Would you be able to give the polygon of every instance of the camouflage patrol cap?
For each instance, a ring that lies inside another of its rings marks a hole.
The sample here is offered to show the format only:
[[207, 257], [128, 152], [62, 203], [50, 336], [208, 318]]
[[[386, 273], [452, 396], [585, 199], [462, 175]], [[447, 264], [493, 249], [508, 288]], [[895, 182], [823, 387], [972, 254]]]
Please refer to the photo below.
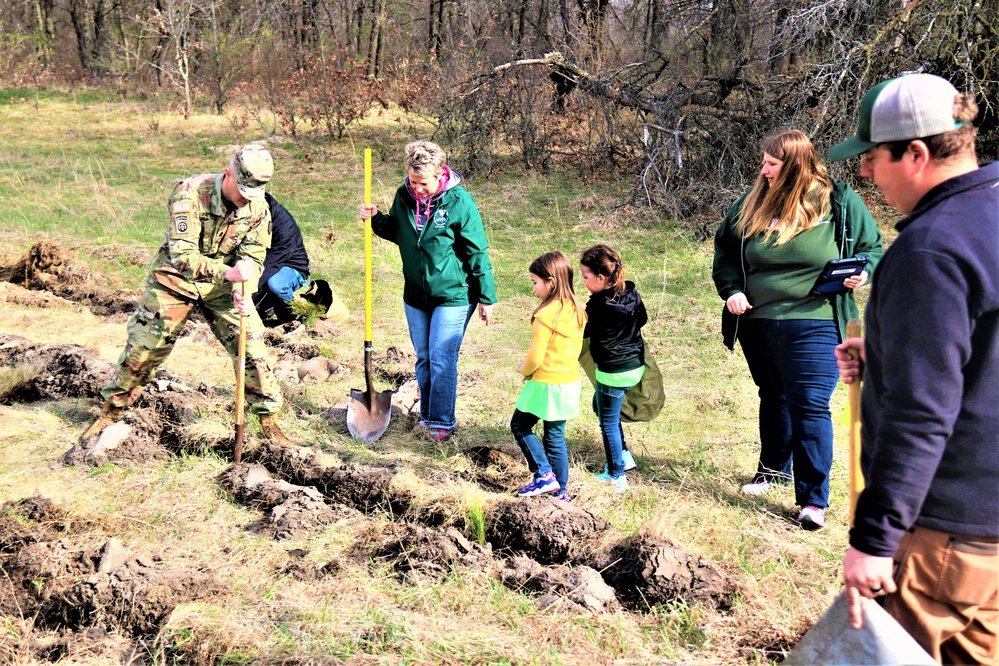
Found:
[[273, 160], [267, 148], [261, 144], [251, 143], [244, 146], [237, 154], [234, 159], [234, 169], [239, 191], [243, 196], [252, 201], [262, 201], [264, 197], [265, 185], [271, 178], [273, 171]]

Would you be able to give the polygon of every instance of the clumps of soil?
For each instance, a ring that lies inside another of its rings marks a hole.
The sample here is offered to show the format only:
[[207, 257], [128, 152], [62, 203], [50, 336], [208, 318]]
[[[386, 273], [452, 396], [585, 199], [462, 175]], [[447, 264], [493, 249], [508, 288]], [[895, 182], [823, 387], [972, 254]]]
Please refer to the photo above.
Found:
[[31, 543], [9, 555], [3, 562], [2, 568], [6, 575], [0, 581], [0, 612], [13, 616], [29, 617], [42, 611], [44, 605], [63, 592], [78, 578], [96, 572], [100, 559], [100, 546], [93, 545], [80, 549], [68, 540], [61, 539], [56, 541]]
[[30, 290], [24, 287], [7, 282], [0, 282], [0, 303], [8, 303], [15, 305], [44, 308], [48, 308], [60, 306], [69, 307], [76, 305], [68, 300], [47, 292], [39, 292]]
[[519, 556], [509, 559], [500, 575], [503, 583], [514, 589], [537, 592], [541, 594], [535, 601], [535, 605], [540, 611], [546, 609], [596, 613], [613, 612], [620, 608], [614, 589], [606, 583], [599, 572], [587, 566], [572, 567], [561, 565], [545, 566], [527, 557]]
[[128, 291], [111, 292], [100, 286], [103, 281], [101, 276], [95, 274], [79, 261], [75, 254], [48, 240], [41, 240], [33, 245], [25, 256], [12, 266], [0, 269], [0, 275], [4, 280], [34, 291], [45, 291], [67, 300], [89, 307], [94, 314], [105, 316], [128, 313], [134, 310], [137, 300], [136, 293]]
[[[133, 636], [155, 634], [178, 603], [192, 601], [223, 592], [224, 588], [212, 575], [196, 571], [164, 569], [153, 556], [132, 554], [115, 538], [95, 540], [91, 529], [83, 543], [75, 543], [72, 528], [76, 523], [89, 524], [87, 520], [70, 520], [63, 509], [44, 497], [31, 497], [5, 503], [0, 510], [4, 548], [0, 558], [0, 567], [5, 575], [0, 580], [0, 613], [11, 618], [34, 619], [34, 629], [56, 633], [42, 636], [28, 648], [45, 657], [58, 656], [72, 650], [72, 643], [87, 642], [87, 636], [100, 639], [107, 632], [119, 632]], [[10, 520], [23, 521], [23, 530], [11, 529]], [[76, 637], [67, 637], [65, 631], [86, 632]], [[86, 631], [96, 627], [97, 633]]]
[[[122, 421], [109, 427], [86, 442], [77, 443], [64, 456], [65, 463], [75, 465], [98, 466], [110, 460], [132, 463], [139, 463], [165, 457], [172, 451], [201, 449], [200, 443], [186, 443], [184, 427], [198, 419], [200, 413], [206, 412], [211, 402], [208, 389], [197, 391], [174, 380], [166, 372], [158, 371], [155, 380], [147, 385], [133, 407], [125, 411]], [[14, 335], [0, 334], [0, 365], [20, 371], [18, 381], [6, 388], [0, 400], [4, 404], [43, 400], [99, 398], [101, 391], [114, 377], [114, 365], [90, 355], [83, 347], [66, 344], [42, 344]]]
[[295, 485], [273, 477], [263, 466], [252, 464], [241, 463], [232, 466], [219, 475], [216, 480], [220, 487], [240, 501], [267, 512], [267, 516], [260, 528], [278, 541], [300, 539], [316, 534], [337, 521], [358, 516], [358, 511], [342, 505], [328, 505], [321, 493], [314, 488]]
[[366, 512], [385, 510], [397, 516], [404, 514], [412, 503], [412, 497], [408, 492], [394, 489], [391, 484], [395, 473], [386, 468], [347, 464], [337, 468], [324, 465], [319, 454], [305, 447], [282, 445], [268, 440], [260, 444], [252, 453], [252, 460], [292, 483], [304, 486], [314, 486], [324, 495], [333, 501]]
[[31, 368], [30, 378], [8, 395], [7, 402], [29, 402], [45, 399], [57, 399], [69, 397], [93, 398], [99, 395], [101, 390], [110, 380], [114, 371], [114, 366], [89, 354], [84, 348], [69, 344], [50, 344], [36, 343], [20, 336], [0, 334], [0, 366]]
[[226, 589], [212, 574], [193, 570], [174, 570], [161, 568], [148, 556], [140, 555], [106, 571], [101, 570], [76, 583], [58, 597], [40, 618], [39, 624], [44, 627], [65, 627], [76, 630], [96, 626], [134, 636], [148, 635], [157, 632], [178, 603], [194, 601], [222, 593]]
[[134, 405], [124, 411], [122, 420], [107, 427], [99, 433], [81, 442], [77, 442], [63, 457], [64, 464], [80, 466], [99, 466], [109, 461], [127, 464], [137, 464], [168, 457], [171, 452], [199, 448], [184, 441], [183, 426], [198, 418], [198, 413], [208, 407], [209, 401], [204, 395], [170, 379], [164, 373], [146, 387]]
[[5, 502], [0, 508], [0, 553], [14, 553], [33, 543], [53, 541], [78, 529], [75, 521], [50, 499], [38, 496]]
[[506, 493], [515, 489], [518, 484], [518, 479], [523, 477], [527, 470], [522, 458], [517, 458], [499, 449], [486, 446], [475, 446], [466, 450], [465, 454], [480, 468], [471, 474], [464, 474], [469, 480], [477, 483], [489, 490]]
[[555, 564], [581, 562], [593, 548], [596, 541], [610, 526], [606, 521], [577, 506], [545, 497], [501, 501], [487, 507], [486, 537], [497, 550], [506, 550], [527, 555], [544, 564]]
[[375, 548], [374, 557], [389, 561], [396, 571], [409, 575], [426, 576], [439, 579], [458, 568], [485, 568], [492, 559], [492, 547], [488, 543], [484, 546], [469, 540], [452, 526], [442, 530], [414, 524], [392, 524], [386, 529], [387, 539]]
[[[36, 656], [39, 660], [53, 662], [65, 660], [61, 663], [91, 663], [95, 655], [101, 655], [105, 663], [126, 664], [141, 663], [136, 657], [137, 653], [135, 642], [117, 633], [111, 633], [100, 627], [91, 627], [79, 632], [74, 632], [62, 630], [46, 631], [33, 626], [32, 629], [18, 632], [24, 636], [26, 644], [22, 651]], [[3, 656], [0, 652], [0, 663]]]
[[375, 376], [388, 383], [393, 387], [399, 387], [409, 381], [415, 380], [415, 356], [398, 347], [389, 346], [383, 354], [377, 353], [372, 354], [372, 364]]
[[337, 377], [349, 371], [345, 366], [323, 356], [317, 356], [303, 363], [296, 368], [296, 374], [300, 383], [324, 382]]
[[631, 610], [644, 611], [651, 605], [677, 600], [696, 602], [721, 610], [729, 610], [738, 587], [724, 572], [701, 556], [687, 552], [666, 541], [646, 536], [640, 536], [628, 542], [618, 543], [593, 565], [601, 570], [606, 581], [617, 590], [620, 601]]

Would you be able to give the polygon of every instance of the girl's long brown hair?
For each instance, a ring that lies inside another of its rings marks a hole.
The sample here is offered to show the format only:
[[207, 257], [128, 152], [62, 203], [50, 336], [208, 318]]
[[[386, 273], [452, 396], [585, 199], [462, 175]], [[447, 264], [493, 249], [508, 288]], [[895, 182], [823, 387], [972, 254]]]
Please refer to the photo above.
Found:
[[580, 264], [590, 269], [594, 275], [604, 275], [608, 280], [608, 286], [604, 289], [611, 292], [611, 300], [625, 289], [625, 277], [620, 255], [606, 245], [600, 244], [589, 248], [582, 253]]
[[785, 130], [765, 140], [762, 147], [763, 152], [784, 162], [772, 188], [761, 172], [758, 176], [754, 188], [743, 204], [737, 224], [737, 230], [746, 238], [762, 233], [765, 241], [776, 232], [776, 245], [784, 244], [801, 232], [811, 229], [828, 210], [832, 186], [825, 167], [819, 160], [813, 145], [807, 135], [797, 130]]
[[535, 314], [554, 301], [558, 301], [562, 303], [571, 302], [575, 308], [578, 325], [582, 328], [585, 324], [585, 306], [576, 295], [573, 286], [573, 268], [567, 256], [562, 251], [556, 250], [544, 254], [533, 261], [529, 268], [529, 272], [546, 281], [550, 280], [554, 283], [548, 297], [532, 312], [532, 323]]

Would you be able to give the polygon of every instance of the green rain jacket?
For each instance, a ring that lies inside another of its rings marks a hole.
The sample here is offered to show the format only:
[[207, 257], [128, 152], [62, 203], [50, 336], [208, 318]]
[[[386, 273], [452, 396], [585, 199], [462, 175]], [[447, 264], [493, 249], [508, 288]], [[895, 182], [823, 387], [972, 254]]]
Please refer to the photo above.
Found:
[[379, 213], [372, 217], [372, 231], [380, 237], [398, 245], [404, 272], [404, 300], [407, 305], [424, 311], [441, 306], [456, 306], [480, 303], [491, 304], [497, 301], [492, 267], [488, 252], [488, 243], [480, 214], [470, 194], [459, 183], [461, 178], [448, 169], [448, 182], [445, 190], [431, 199], [429, 218], [421, 233], [417, 233], [414, 217], [416, 202], [405, 181], [398, 189], [393, 203], [388, 214]]
[[[833, 181], [833, 190], [831, 194], [831, 211], [836, 241], [842, 258], [865, 256], [870, 260], [866, 268], [871, 284], [875, 272], [875, 268], [883, 253], [883, 242], [881, 234], [870, 212], [859, 196], [842, 180]], [[744, 292], [746, 283], [746, 269], [742, 238], [736, 230], [736, 225], [743, 203], [752, 190], [750, 189], [732, 206], [715, 235], [715, 248], [713, 266], [713, 277], [719, 296], [726, 301], [735, 293]], [[853, 290], [831, 295], [835, 321], [839, 329], [841, 340], [846, 338], [845, 328], [848, 320], [860, 317]], [[725, 306], [722, 315], [722, 333], [725, 346], [730, 350], [734, 348], [738, 327], [739, 316], [731, 314]]]

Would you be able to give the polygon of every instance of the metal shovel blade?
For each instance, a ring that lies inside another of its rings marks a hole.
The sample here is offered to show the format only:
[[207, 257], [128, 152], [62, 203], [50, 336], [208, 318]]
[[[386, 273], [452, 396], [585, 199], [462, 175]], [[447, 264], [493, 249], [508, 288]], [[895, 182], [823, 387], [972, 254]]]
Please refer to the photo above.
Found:
[[391, 415], [391, 399], [393, 391], [379, 392], [372, 394], [352, 388], [347, 413], [347, 427], [353, 437], [370, 444], [377, 440], [385, 431], [388, 427]]
[[387, 429], [391, 416], [391, 402], [393, 390], [378, 392], [374, 391], [371, 376], [371, 351], [369, 346], [365, 351], [365, 368], [366, 390], [352, 389], [350, 393], [350, 400], [347, 411], [347, 422], [348, 430], [354, 438], [362, 440], [367, 443], [371, 443], [377, 440]]

